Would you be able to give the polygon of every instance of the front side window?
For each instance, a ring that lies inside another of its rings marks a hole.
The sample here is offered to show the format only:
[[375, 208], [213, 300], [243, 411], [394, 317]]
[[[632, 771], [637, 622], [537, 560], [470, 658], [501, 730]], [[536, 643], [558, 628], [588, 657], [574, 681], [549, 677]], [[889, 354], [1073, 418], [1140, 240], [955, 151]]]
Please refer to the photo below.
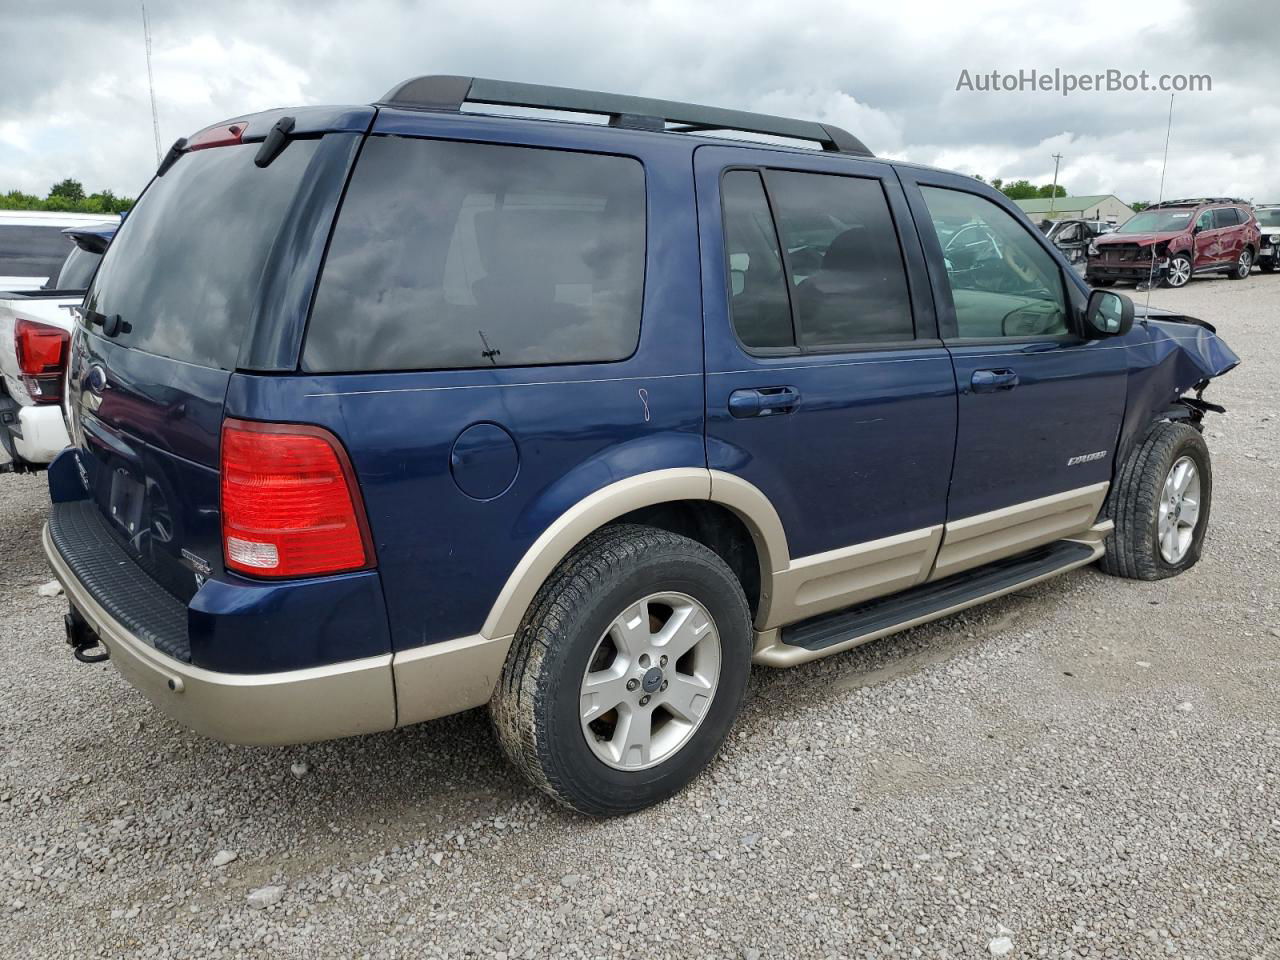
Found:
[[953, 189], [922, 187], [922, 191], [936, 229], [953, 298], [958, 337], [983, 339], [1016, 336], [1064, 335], [1068, 332], [1067, 313], [1062, 275], [1055, 260], [1013, 216], [986, 198]]
[[1214, 218], [1212, 210], [1205, 210], [1199, 214], [1196, 220], [1196, 228], [1201, 231], [1214, 229]]
[[633, 354], [639, 337], [645, 260], [645, 186], [642, 165], [630, 158], [501, 145], [377, 136], [367, 140], [341, 209], [317, 291], [303, 356], [303, 368], [312, 371], [439, 369], [617, 361]]

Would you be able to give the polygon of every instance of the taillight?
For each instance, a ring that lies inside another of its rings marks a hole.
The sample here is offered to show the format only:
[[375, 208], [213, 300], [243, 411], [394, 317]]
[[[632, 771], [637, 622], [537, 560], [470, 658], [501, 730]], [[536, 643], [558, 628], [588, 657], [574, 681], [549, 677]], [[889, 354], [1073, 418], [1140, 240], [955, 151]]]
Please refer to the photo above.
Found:
[[58, 327], [25, 319], [17, 318], [14, 327], [15, 350], [20, 374], [28, 392], [35, 403], [56, 403], [60, 401], [68, 354], [69, 333]]
[[223, 425], [221, 440], [221, 509], [225, 565], [230, 569], [264, 577], [287, 577], [335, 573], [371, 567], [374, 562], [372, 543], [352, 465], [338, 440], [328, 431], [315, 426], [261, 423], [228, 419]]

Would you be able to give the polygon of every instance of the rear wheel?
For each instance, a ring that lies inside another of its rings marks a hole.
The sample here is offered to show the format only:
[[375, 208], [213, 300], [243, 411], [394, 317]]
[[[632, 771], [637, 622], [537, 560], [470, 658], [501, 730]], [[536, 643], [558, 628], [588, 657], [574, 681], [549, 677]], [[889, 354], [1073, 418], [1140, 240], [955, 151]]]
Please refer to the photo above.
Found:
[[1200, 558], [1209, 518], [1212, 495], [1212, 473], [1209, 452], [1200, 431], [1184, 423], [1159, 422], [1153, 426], [1123, 465], [1108, 496], [1105, 512], [1115, 523], [1115, 531], [1106, 543], [1106, 552], [1099, 564], [1106, 573], [1133, 579], [1156, 580], [1176, 575], [1194, 565]]
[[540, 591], [516, 636], [490, 709], [500, 743], [509, 758], [531, 782], [565, 805], [589, 815], [609, 815], [633, 812], [670, 797], [692, 780], [716, 754], [739, 710], [750, 669], [751, 641], [750, 612], [740, 583], [720, 557], [695, 541], [659, 529], [621, 524], [593, 534], [564, 561]]
[[1244, 279], [1250, 276], [1252, 270], [1253, 260], [1253, 251], [1246, 246], [1242, 251], [1233, 270], [1228, 275], [1233, 279]]
[[1179, 288], [1185, 286], [1192, 277], [1192, 264], [1189, 258], [1183, 254], [1179, 254], [1171, 258], [1165, 279], [1166, 284], [1170, 287]]

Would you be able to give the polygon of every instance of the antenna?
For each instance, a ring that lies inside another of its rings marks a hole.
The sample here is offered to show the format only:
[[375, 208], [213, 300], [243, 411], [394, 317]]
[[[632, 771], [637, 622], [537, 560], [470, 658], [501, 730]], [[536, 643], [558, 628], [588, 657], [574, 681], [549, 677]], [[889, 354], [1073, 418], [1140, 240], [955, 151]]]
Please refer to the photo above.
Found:
[[[1168, 148], [1170, 143], [1174, 94], [1171, 93], [1167, 125], [1166, 139], [1162, 164], [1162, 170], [1158, 195], [1157, 206], [1162, 203], [1167, 167]], [[1145, 306], [1149, 310], [1150, 304], [1152, 283], [1154, 278], [1155, 258], [1155, 247], [1153, 243], [1151, 252], [1152, 254], [1146, 293], [1147, 293]]]
[[146, 63], [152, 115], [154, 143], [157, 166], [161, 160], [161, 149], [157, 107], [152, 66], [152, 43], [148, 17], [145, 5], [145, 0], [140, 0], [144, 37]]

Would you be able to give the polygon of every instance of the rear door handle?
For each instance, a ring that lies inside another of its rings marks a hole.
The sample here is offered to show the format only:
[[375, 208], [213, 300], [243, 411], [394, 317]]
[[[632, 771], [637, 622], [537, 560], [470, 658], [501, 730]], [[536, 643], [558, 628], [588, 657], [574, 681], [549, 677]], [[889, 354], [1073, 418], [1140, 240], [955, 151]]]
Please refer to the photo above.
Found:
[[728, 405], [731, 415], [737, 419], [791, 413], [799, 405], [800, 393], [796, 388], [788, 386], [741, 389], [733, 391], [730, 395]]
[[1019, 385], [1019, 378], [1015, 371], [1008, 369], [980, 369], [973, 372], [971, 384], [974, 393], [985, 393], [1012, 389]]

